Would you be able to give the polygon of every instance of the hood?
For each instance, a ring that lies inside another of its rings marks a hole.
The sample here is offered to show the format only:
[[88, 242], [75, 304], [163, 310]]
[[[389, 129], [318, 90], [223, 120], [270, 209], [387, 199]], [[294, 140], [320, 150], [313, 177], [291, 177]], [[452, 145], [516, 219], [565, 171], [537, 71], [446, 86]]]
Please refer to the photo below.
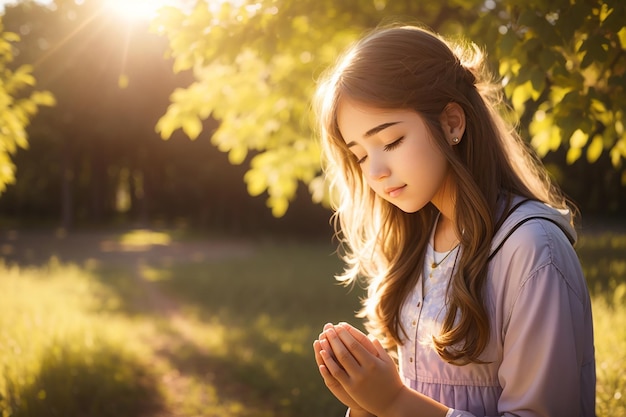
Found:
[[561, 229], [572, 245], [574, 245], [577, 239], [577, 234], [574, 228], [571, 224], [571, 212], [568, 210], [557, 209], [539, 201], [526, 199], [522, 197], [514, 197], [511, 203], [511, 207], [508, 215], [496, 233], [492, 241], [491, 247], [490, 258], [497, 252], [511, 234], [519, 227], [526, 222], [533, 219], [541, 219], [549, 221], [555, 224]]

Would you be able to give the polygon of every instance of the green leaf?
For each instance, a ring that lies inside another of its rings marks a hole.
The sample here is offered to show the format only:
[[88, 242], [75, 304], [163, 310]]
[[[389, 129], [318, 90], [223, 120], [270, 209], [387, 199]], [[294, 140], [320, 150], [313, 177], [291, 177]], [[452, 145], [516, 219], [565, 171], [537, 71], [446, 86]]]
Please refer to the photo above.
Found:
[[317, 203], [321, 203], [328, 207], [329, 205], [329, 187], [326, 181], [324, 176], [317, 176], [310, 181], [309, 186], [309, 191], [312, 197], [313, 202]]
[[514, 49], [518, 45], [519, 40], [516, 34], [513, 30], [509, 30], [506, 34], [503, 35], [500, 44], [499, 43], [501, 54], [505, 56], [511, 55]]
[[252, 169], [244, 174], [244, 180], [247, 185], [247, 189], [248, 193], [252, 196], [257, 196], [263, 193], [267, 188], [267, 183], [266, 178], [263, 172], [255, 169]]
[[198, 137], [202, 130], [202, 123], [198, 117], [194, 115], [188, 114], [181, 120], [181, 124], [182, 128], [185, 133], [190, 139], [194, 140]]
[[13, 32], [5, 32], [3, 33], [2, 34], [2, 39], [8, 42], [19, 42], [21, 38], [20, 37], [19, 35]]
[[558, 26], [560, 30], [562, 39], [566, 42], [570, 42], [574, 37], [576, 31], [581, 29], [585, 20], [591, 13], [591, 6], [586, 2], [580, 1], [576, 1], [569, 7], [565, 8], [558, 21]]
[[540, 121], [535, 120], [531, 123], [530, 130], [532, 135], [531, 142], [532, 146], [540, 157], [544, 157], [548, 152], [556, 150], [560, 146], [561, 138], [559, 128], [553, 123], [552, 118], [546, 117]]
[[54, 96], [51, 92], [47, 91], [36, 91], [31, 94], [30, 99], [39, 106], [46, 106], [51, 107], [56, 105], [56, 100]]
[[289, 205], [289, 201], [287, 198], [280, 196], [275, 196], [268, 198], [268, 205], [271, 209], [273, 217], [279, 218], [284, 216], [287, 210]]
[[584, 129], [581, 129], [581, 120], [579, 116], [572, 114], [575, 112], [569, 110], [564, 106], [558, 108], [559, 112], [555, 114], [555, 122], [559, 127], [560, 133], [564, 139], [571, 138], [578, 129], [584, 131]]
[[567, 150], [566, 159], [566, 164], [571, 165], [579, 159], [583, 151], [579, 148], [571, 148]]
[[616, 168], [620, 167], [623, 159], [626, 159], [626, 134], [618, 140], [610, 151], [610, 156], [612, 165]]
[[560, 40], [556, 30], [555, 26], [552, 24], [545, 18], [538, 19], [537, 24], [534, 29], [542, 43], [542, 46], [559, 44]]
[[606, 40], [604, 37], [597, 35], [591, 36], [584, 41], [579, 49], [579, 52], [584, 53], [584, 57], [581, 62], [581, 68], [585, 68], [595, 62], [606, 62], [608, 55], [608, 49], [606, 44]]
[[605, 16], [601, 23], [601, 27], [609, 32], [615, 32], [623, 29], [626, 21], [626, 14], [624, 11], [625, 9], [622, 5], [621, 10], [615, 8], [609, 11], [607, 16]]
[[229, 162], [234, 165], [240, 165], [245, 159], [248, 153], [248, 149], [244, 146], [242, 145], [238, 145], [240, 146], [235, 146], [229, 151], [228, 156]]
[[543, 48], [538, 56], [538, 62], [539, 66], [542, 70], [546, 72], [550, 70], [557, 62], [555, 58], [555, 53], [548, 49]]
[[536, 68], [533, 68], [530, 75], [530, 82], [532, 87], [531, 96], [532, 100], [537, 100], [545, 88], [546, 84], [546, 73]]
[[570, 147], [580, 149], [585, 146], [588, 140], [588, 134], [584, 133], [581, 129], [577, 129], [572, 135], [570, 138], [569, 143], [570, 143]]
[[617, 33], [618, 37], [620, 41], [621, 45], [623, 49], [626, 48], [626, 26], [622, 27]]
[[155, 132], [160, 133], [161, 139], [165, 140], [169, 139], [175, 130], [181, 127], [176, 118], [171, 114], [176, 112], [173, 108], [177, 106], [176, 104], [172, 104], [169, 108], [167, 113], [159, 119], [155, 127]]
[[589, 163], [593, 163], [597, 161], [601, 154], [603, 150], [603, 140], [601, 135], [596, 135], [593, 139], [589, 146], [587, 150], [587, 159]]
[[517, 23], [522, 26], [531, 27], [536, 27], [537, 23], [540, 18], [537, 14], [537, 12], [529, 8], [525, 8], [520, 14], [519, 18]]
[[530, 99], [534, 91], [531, 83], [532, 82], [528, 81], [518, 86], [514, 89], [511, 99], [514, 108], [519, 114], [523, 113], [525, 106], [526, 101]]

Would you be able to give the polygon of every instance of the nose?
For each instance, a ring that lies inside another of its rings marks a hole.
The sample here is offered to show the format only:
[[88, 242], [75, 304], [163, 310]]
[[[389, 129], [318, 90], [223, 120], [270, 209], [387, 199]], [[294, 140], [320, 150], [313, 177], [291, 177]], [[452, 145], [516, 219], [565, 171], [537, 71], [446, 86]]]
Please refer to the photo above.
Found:
[[377, 158], [372, 156], [368, 156], [368, 174], [371, 180], [375, 181], [379, 181], [386, 178], [390, 175], [390, 170], [388, 165], [383, 158]]

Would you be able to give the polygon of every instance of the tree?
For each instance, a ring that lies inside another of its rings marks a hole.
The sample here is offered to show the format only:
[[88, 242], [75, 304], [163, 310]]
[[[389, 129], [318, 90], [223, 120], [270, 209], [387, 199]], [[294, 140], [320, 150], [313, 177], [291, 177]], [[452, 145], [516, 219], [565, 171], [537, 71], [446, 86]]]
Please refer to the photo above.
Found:
[[353, 1], [348, 4], [329, 1], [298, 1], [292, 0], [231, 3], [227, 2], [216, 3], [199, 0], [190, 12], [171, 7], [164, 10], [153, 27], [170, 38], [171, 55], [175, 58], [174, 71], [193, 69], [196, 81], [186, 88], [177, 89], [171, 96], [172, 103], [156, 127], [165, 140], [179, 127], [193, 140], [200, 131], [200, 121], [211, 116], [221, 123], [212, 140], [219, 149], [229, 153], [230, 162], [238, 165], [248, 159], [250, 166], [244, 177], [249, 193], [253, 196], [268, 192], [267, 203], [276, 217], [284, 215], [300, 181], [308, 185], [314, 201], [323, 202], [326, 198], [326, 188], [320, 172], [320, 150], [311, 129], [310, 101], [319, 72], [334, 61], [339, 53], [364, 30], [378, 24], [386, 12], [419, 14], [434, 24], [444, 26], [447, 16], [454, 14], [471, 19], [481, 11], [470, 6], [480, 2], [473, 0], [459, 0], [435, 7], [418, 5], [409, 1], [386, 5], [384, 1]]
[[596, 1], [577, 1], [570, 5], [570, 0], [553, 2], [539, 1], [518, 1], [508, 0], [500, 12], [502, 19], [499, 29], [502, 35], [497, 54], [500, 58], [500, 73], [506, 81], [506, 93], [521, 119], [522, 128], [528, 128], [531, 143], [541, 157], [564, 147], [567, 164], [572, 164], [584, 156], [589, 163], [596, 163], [603, 154], [607, 154], [616, 174], [621, 177], [622, 186], [626, 186], [626, 170], [624, 164], [626, 157], [626, 4], [622, 0]]
[[[237, 6], [224, 1], [218, 9], [212, 10], [208, 2], [200, 1], [189, 15], [170, 7], [157, 24], [169, 35], [175, 60], [174, 69], [178, 71], [193, 68], [196, 81], [188, 87], [177, 89], [172, 95], [172, 104], [157, 126], [163, 138], [168, 138], [179, 127], [194, 140], [201, 131], [201, 120], [210, 116], [220, 121], [220, 126], [211, 139], [219, 149], [228, 153], [231, 164], [241, 164], [252, 152], [251, 166], [245, 177], [249, 193], [256, 196], [268, 190], [268, 204], [276, 216], [283, 216], [296, 191], [299, 180], [314, 186], [319, 183], [319, 150], [307, 127], [308, 98], [312, 92], [312, 63], [321, 61], [328, 62], [351, 37], [342, 32], [328, 33], [319, 30], [311, 31], [311, 20], [319, 16], [319, 12], [297, 9], [299, 3], [279, 4], [280, 9], [269, 2]], [[342, 20], [347, 28], [348, 16], [337, 16], [334, 21]], [[321, 193], [313, 191], [316, 200], [321, 201]], [[323, 39], [329, 34], [332, 39]], [[319, 50], [325, 43], [327, 48]], [[266, 35], [259, 36], [266, 29]]]
[[178, 86], [188, 85], [192, 79], [188, 71], [173, 75], [170, 61], [162, 59], [168, 43], [166, 39], [147, 30], [147, 21], [126, 21], [106, 9], [106, 0], [57, 0], [48, 6], [25, 0], [6, 8], [5, 15], [8, 30], [22, 33], [21, 40], [13, 44], [16, 65], [31, 62], [39, 85], [54, 94], [57, 103], [54, 108], [44, 109], [28, 127], [29, 151], [19, 150], [13, 159], [18, 169], [15, 184], [9, 187], [0, 201], [0, 215], [22, 223], [57, 224], [65, 228], [83, 225], [132, 223], [169, 225], [192, 224], [197, 227], [234, 232], [273, 230], [296, 232], [299, 208], [309, 221], [297, 230], [318, 230], [327, 225], [327, 212], [319, 206], [295, 204], [290, 214], [278, 222], [265, 208], [262, 198], [251, 201], [242, 181], [243, 166], [234, 166], [209, 141], [216, 124], [212, 119], [202, 123], [203, 132], [196, 141], [190, 141], [179, 131], [168, 141], [160, 141], [154, 127], [167, 105], [169, 93]]
[[172, 159], [176, 152], [164, 153], [164, 144], [159, 142], [154, 126], [167, 102], [168, 93], [179, 84], [183, 76], [173, 76], [170, 63], [162, 59], [166, 45], [165, 40], [147, 31], [147, 22], [124, 20], [106, 8], [103, 0], [58, 0], [47, 6], [26, 0], [6, 8], [5, 20], [12, 31], [24, 33], [20, 41], [13, 45], [16, 62], [33, 62], [32, 70], [40, 85], [53, 92], [57, 102], [55, 107], [42, 112], [29, 128], [31, 151], [16, 154], [20, 172], [15, 185], [8, 190], [0, 208], [14, 215], [50, 220], [59, 216], [64, 229], [76, 223], [100, 223], [116, 216], [136, 220], [149, 220], [151, 210], [167, 211], [165, 200], [160, 183], [164, 172], [176, 163]]
[[0, 18], [0, 194], [4, 191], [7, 185], [15, 182], [15, 166], [11, 158], [19, 148], [28, 148], [28, 139], [26, 129], [32, 118], [37, 112], [39, 106], [54, 106], [54, 97], [47, 91], [32, 91], [27, 96], [29, 88], [35, 85], [35, 79], [32, 74], [32, 67], [28, 65], [22, 65], [15, 69], [10, 67], [14, 57], [11, 43], [19, 41], [19, 36], [14, 33], [4, 31], [4, 27]]
[[609, 153], [614, 172], [622, 172], [622, 184], [626, 187], [626, 135], [624, 131], [626, 11], [622, 0], [558, 0], [460, 0], [430, 3], [410, 1], [360, 0], [352, 2], [277, 0], [230, 2], [213, 2], [198, 0], [190, 11], [167, 7], [155, 22], [154, 29], [168, 37], [175, 71], [192, 69], [196, 80], [189, 87], [176, 89], [171, 96], [171, 105], [156, 127], [164, 139], [180, 128], [193, 140], [201, 132], [201, 120], [213, 117], [221, 123], [212, 140], [220, 150], [228, 152], [231, 163], [249, 162], [250, 166], [244, 177], [250, 194], [257, 195], [267, 192], [269, 205], [276, 216], [284, 215], [300, 180], [307, 184], [315, 201], [324, 201], [325, 189], [320, 172], [319, 150], [311, 128], [309, 102], [319, 72], [334, 60], [340, 51], [360, 33], [377, 25], [388, 16], [417, 16], [419, 21], [448, 36], [467, 36], [486, 49], [505, 84], [507, 97], [519, 116], [540, 156], [563, 147], [567, 149], [567, 163], [574, 163], [585, 151], [588, 161], [597, 161], [601, 153]]

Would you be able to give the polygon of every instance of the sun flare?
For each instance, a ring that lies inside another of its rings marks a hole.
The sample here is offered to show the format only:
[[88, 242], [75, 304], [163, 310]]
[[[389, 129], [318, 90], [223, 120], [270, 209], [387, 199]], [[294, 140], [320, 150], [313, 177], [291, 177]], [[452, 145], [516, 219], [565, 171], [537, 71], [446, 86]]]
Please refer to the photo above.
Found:
[[164, 0], [107, 0], [106, 4], [108, 9], [122, 17], [129, 20], [148, 20], [156, 16], [159, 9], [164, 6], [172, 3], [172, 1]]

